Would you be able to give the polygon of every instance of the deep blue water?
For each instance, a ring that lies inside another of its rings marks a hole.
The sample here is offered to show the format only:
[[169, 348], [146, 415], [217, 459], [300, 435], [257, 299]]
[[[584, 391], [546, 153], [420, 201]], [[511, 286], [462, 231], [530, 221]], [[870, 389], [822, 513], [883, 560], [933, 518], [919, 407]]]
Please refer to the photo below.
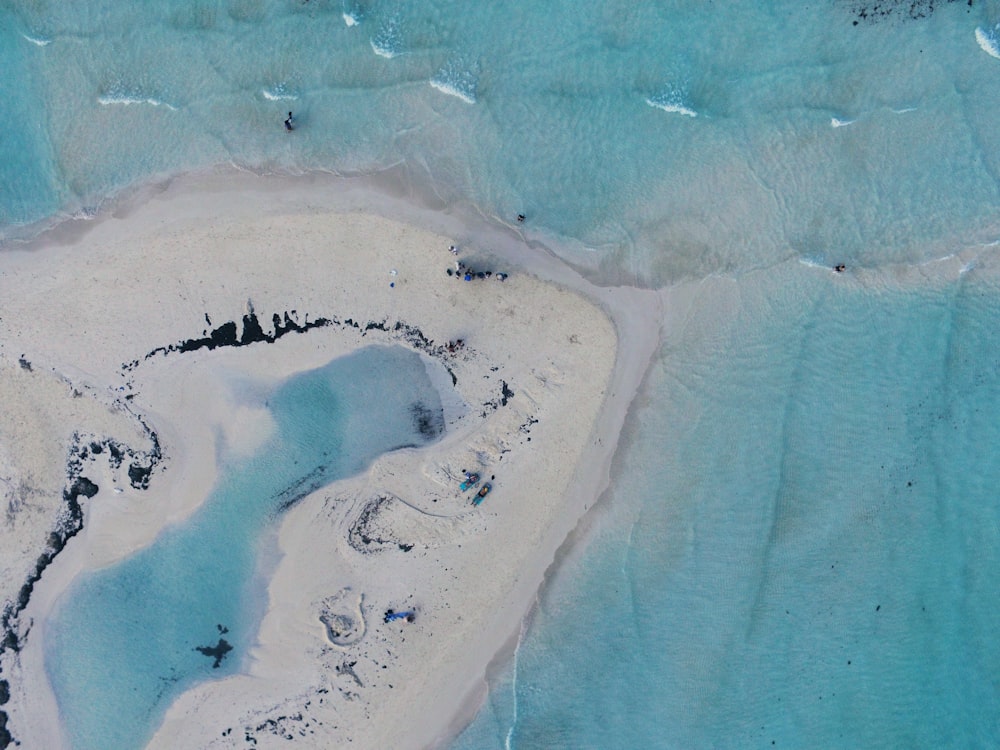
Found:
[[[82, 577], [63, 596], [47, 626], [46, 664], [73, 749], [138, 748], [157, 726], [170, 702], [195, 682], [237, 672], [255, 636], [267, 600], [257, 554], [261, 537], [287, 505], [337, 478], [358, 472], [377, 455], [402, 446], [423, 444], [433, 437], [420, 432], [420, 416], [443, 426], [440, 401], [417, 354], [403, 348], [368, 347], [316, 370], [295, 376], [272, 392], [266, 403], [277, 424], [276, 434], [252, 457], [225, 467], [214, 491], [192, 518], [164, 531], [153, 544], [117, 564]], [[196, 649], [218, 647], [222, 639], [233, 648], [220, 661]]]
[[[888, 747], [991, 746], [998, 743], [993, 609], [997, 603], [994, 351], [998, 306], [990, 269], [1000, 217], [1000, 9], [992, 2], [793, 1], [425, 2], [310, 0], [90, 0], [58, 4], [11, 0], [0, 5], [0, 233], [9, 239], [32, 234], [40, 223], [95, 211], [119, 191], [178, 172], [231, 164], [261, 172], [371, 173], [433, 206], [505, 223], [524, 212], [526, 233], [545, 240], [599, 283], [655, 286], [724, 276], [735, 286], [726, 304], [707, 296], [686, 319], [666, 321], [663, 346], [627, 424], [610, 491], [549, 587], [514, 661], [497, 675], [489, 704], [456, 747]], [[980, 265], [962, 276], [933, 260], [963, 252]], [[197, 640], [211, 639], [218, 616], [205, 613]], [[822, 269], [845, 262], [848, 282]], [[281, 126], [288, 109], [297, 115], [293, 134]], [[897, 268], [925, 270], [896, 284]]]

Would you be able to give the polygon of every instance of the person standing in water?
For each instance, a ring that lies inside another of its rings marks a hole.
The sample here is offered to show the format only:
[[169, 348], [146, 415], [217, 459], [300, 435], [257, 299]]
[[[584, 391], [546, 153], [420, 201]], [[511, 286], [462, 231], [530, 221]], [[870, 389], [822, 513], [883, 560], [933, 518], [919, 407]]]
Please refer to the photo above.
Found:
[[288, 117], [285, 119], [284, 124], [287, 131], [291, 131], [294, 129], [293, 124], [293, 114], [290, 110], [288, 113]]

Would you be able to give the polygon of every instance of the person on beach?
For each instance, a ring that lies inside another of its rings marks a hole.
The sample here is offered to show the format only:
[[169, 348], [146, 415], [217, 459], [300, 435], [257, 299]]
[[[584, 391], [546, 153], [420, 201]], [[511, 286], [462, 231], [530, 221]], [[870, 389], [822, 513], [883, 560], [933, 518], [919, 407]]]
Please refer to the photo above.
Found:
[[285, 119], [284, 124], [286, 130], [290, 132], [294, 129], [293, 124], [293, 114], [290, 110], [287, 115], [289, 116]]
[[452, 244], [449, 248], [449, 250], [453, 256], [458, 254], [458, 250], [456, 246]]

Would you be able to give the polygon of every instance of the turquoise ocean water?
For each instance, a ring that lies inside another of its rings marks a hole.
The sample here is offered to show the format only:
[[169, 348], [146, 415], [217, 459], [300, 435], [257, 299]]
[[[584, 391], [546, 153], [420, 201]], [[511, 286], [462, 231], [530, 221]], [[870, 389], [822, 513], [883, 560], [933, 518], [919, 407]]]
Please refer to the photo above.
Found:
[[1000, 579], [999, 422], [1000, 287], [969, 272], [961, 279], [932, 289], [864, 291], [832, 287], [819, 277], [788, 294], [784, 277], [755, 278], [739, 290], [740, 316], [720, 318], [716, 300], [694, 306], [686, 330], [669, 341], [650, 375], [617, 467], [618, 478], [598, 514], [587, 550], [576, 553], [550, 584], [514, 661], [498, 674], [489, 703], [454, 748], [802, 748], [995, 747], [1000, 741], [1000, 652], [996, 640], [997, 583]]
[[[994, 611], [998, 597], [995, 432], [998, 414], [994, 339], [1000, 304], [989, 268], [1000, 233], [1000, 6], [987, 2], [861, 0], [726, 2], [376, 2], [232, 0], [62, 3], [10, 0], [0, 5], [0, 233], [11, 242], [65, 216], [91, 214], [116, 194], [144, 181], [222, 164], [264, 172], [372, 174], [424, 204], [504, 222], [524, 212], [527, 228], [600, 283], [661, 287], [708, 278], [732, 283], [726, 307], [707, 298], [665, 329], [663, 346], [629, 418], [610, 489], [547, 587], [513, 662], [498, 665], [489, 702], [455, 747], [985, 747], [999, 743]], [[876, 282], [855, 283], [824, 270], [838, 262]], [[973, 259], [965, 273], [937, 261], [959, 251]], [[288, 109], [296, 112], [296, 132], [281, 127]]]

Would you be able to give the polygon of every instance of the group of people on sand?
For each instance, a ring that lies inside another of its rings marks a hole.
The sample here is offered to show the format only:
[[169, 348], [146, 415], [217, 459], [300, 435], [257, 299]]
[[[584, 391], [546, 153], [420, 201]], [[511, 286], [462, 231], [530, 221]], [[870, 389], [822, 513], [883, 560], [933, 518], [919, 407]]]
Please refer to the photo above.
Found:
[[[481, 280], [494, 277], [499, 281], [504, 281], [508, 278], [508, 274], [503, 272], [482, 271], [478, 271], [468, 266], [462, 261], [456, 259], [454, 269], [448, 268], [446, 271], [448, 275], [468, 282], [476, 279]], [[458, 255], [458, 250], [455, 245], [451, 245], [448, 250], [454, 255]]]
[[455, 269], [447, 268], [447, 274], [465, 281], [480, 280], [486, 279], [495, 276], [498, 281], [504, 281], [508, 278], [508, 274], [501, 272], [495, 274], [491, 271], [477, 271], [467, 266], [459, 260], [455, 265]]

